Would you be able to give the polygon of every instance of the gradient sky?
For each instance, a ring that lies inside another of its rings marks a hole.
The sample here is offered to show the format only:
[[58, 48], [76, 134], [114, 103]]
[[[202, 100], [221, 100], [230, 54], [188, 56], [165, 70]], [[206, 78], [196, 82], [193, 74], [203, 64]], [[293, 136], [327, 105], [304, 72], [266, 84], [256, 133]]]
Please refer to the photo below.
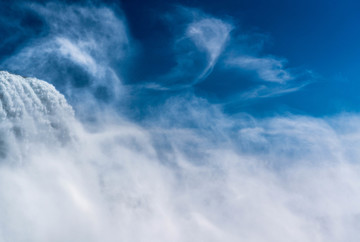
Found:
[[[136, 47], [131, 60], [126, 63], [128, 67], [122, 74], [127, 85], [164, 85], [164, 78], [171, 79], [170, 73], [175, 70], [181, 58], [190, 58], [195, 62], [183, 68], [190, 73], [199, 72], [204, 66], [202, 53], [189, 53], [194, 50], [185, 40], [181, 47], [173, 45], [184, 35], [184, 26], [192, 20], [184, 13], [195, 10], [228, 23], [231, 27], [230, 35], [211, 69], [198, 83], [186, 83], [191, 77], [184, 75], [176, 80], [177, 85], [184, 84], [188, 87], [170, 91], [158, 90], [138, 90], [144, 98], [134, 98], [129, 105], [137, 109], [140, 116], [153, 106], [163, 102], [170, 96], [191, 91], [215, 104], [221, 105], [224, 111], [230, 114], [248, 112], [254, 115], [265, 116], [287, 112], [317, 116], [331, 115], [342, 112], [357, 112], [359, 99], [357, 92], [359, 86], [358, 82], [360, 57], [359, 52], [360, 32], [358, 24], [360, 20], [360, 4], [355, 1], [290, 1], [280, 0], [268, 1], [264, 0], [248, 1], [227, 0], [221, 1], [167, 1], [159, 0], [149, 1], [134, 0], [130, 1], [106, 1], [102, 2], [121, 13], [123, 11], [128, 24], [128, 30]], [[2, 1], [0, 25], [2, 42], [0, 48], [0, 60], [5, 60], [20, 51], [25, 46], [49, 34], [50, 30], [40, 15], [25, 6], [23, 1]], [[229, 68], [227, 61], [230, 55], [243, 55], [281, 60], [283, 66], [292, 76], [291, 83], [281, 83], [277, 85], [262, 80], [256, 74], [256, 67]], [[86, 77], [74, 65], [69, 72], [76, 76], [77, 86], [87, 83]], [[247, 98], [245, 93], [254, 91], [257, 87], [264, 92], [257, 97]], [[116, 63], [118, 72], [125, 63]], [[26, 70], [16, 70], [21, 74], [27, 75]], [[105, 94], [99, 94], [99, 98], [107, 99]]]

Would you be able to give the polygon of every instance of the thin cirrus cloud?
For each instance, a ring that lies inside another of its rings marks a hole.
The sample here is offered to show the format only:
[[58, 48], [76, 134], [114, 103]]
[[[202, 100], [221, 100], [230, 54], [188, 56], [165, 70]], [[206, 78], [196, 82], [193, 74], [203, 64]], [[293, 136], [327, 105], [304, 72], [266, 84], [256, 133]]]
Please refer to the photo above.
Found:
[[232, 98], [231, 102], [245, 101], [248, 100], [262, 98], [266, 98], [275, 97], [291, 93], [296, 92], [300, 90], [310, 83], [305, 81], [299, 84], [283, 85], [268, 86], [264, 85], [260, 85], [245, 91], [238, 95]]

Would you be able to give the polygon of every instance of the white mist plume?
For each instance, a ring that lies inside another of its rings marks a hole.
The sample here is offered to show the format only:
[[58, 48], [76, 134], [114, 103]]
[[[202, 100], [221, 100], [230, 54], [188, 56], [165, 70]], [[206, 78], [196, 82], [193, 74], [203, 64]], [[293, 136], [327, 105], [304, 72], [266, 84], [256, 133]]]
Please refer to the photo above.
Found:
[[[1, 125], [0, 130], [0, 242], [97, 241], [111, 242], [120, 241], [172, 241], [176, 242], [211, 241], [277, 241], [359, 241], [360, 166], [358, 162], [360, 139], [359, 116], [354, 114], [325, 119], [302, 116], [288, 116], [259, 119], [246, 115], [235, 118], [226, 117], [217, 107], [193, 96], [173, 98], [163, 107], [159, 107], [160, 118], [149, 120], [143, 125], [127, 122], [118, 113], [97, 113], [95, 103], [86, 103], [98, 118], [96, 123], [79, 123], [63, 96], [52, 86], [43, 81], [0, 72]], [[36, 67], [51, 77], [53, 73], [46, 72], [45, 61], [60, 58], [70, 59], [92, 75], [92, 65], [101, 70], [109, 63], [100, 44], [96, 42], [97, 32], [89, 31], [89, 39], [84, 40], [72, 32], [82, 26], [78, 20], [92, 12], [87, 8], [65, 8], [72, 20], [60, 19], [60, 13], [49, 20], [57, 5], [50, 5], [49, 10], [41, 9], [44, 17], [54, 24], [51, 38], [30, 44], [6, 62], [12, 68], [29, 68], [36, 76]], [[114, 28], [122, 26], [122, 21], [112, 25], [115, 16], [103, 9], [98, 11], [94, 8], [95, 17], [103, 16]], [[69, 33], [62, 29], [56, 29], [56, 23], [68, 22], [74, 24]], [[121, 80], [107, 82], [107, 78], [95, 80], [112, 87]], [[112, 29], [105, 28], [105, 33], [112, 33]]]
[[[291, 241], [355, 241], [359, 239], [357, 231], [360, 196], [360, 167], [354, 160], [359, 154], [355, 146], [348, 146], [358, 141], [359, 133], [352, 133], [343, 128], [344, 123], [356, 128], [356, 117], [350, 116], [327, 121], [313, 118], [299, 117], [276, 118], [260, 121], [250, 118], [242, 118], [238, 125], [222, 115], [207, 111], [201, 102], [191, 102], [199, 112], [195, 121], [202, 123], [207, 119], [215, 121], [204, 128], [159, 128], [159, 124], [149, 126], [145, 129], [136, 125], [117, 120], [116, 123], [96, 124], [94, 131], [85, 131], [73, 118], [71, 109], [62, 96], [51, 86], [39, 80], [27, 79], [1, 72], [2, 86], [3, 124], [15, 124], [14, 118], [22, 123], [31, 146], [21, 164], [15, 165], [4, 156], [0, 169], [0, 241], [180, 241]], [[69, 140], [67, 145], [61, 145], [53, 138], [58, 136], [57, 128], [51, 125], [54, 118], [71, 131], [77, 139]], [[7, 152], [13, 152], [20, 144], [8, 142]], [[4, 125], [1, 131], [11, 133], [13, 126]], [[221, 137], [214, 142], [213, 133]], [[173, 114], [179, 117], [178, 109], [174, 109]], [[192, 114], [187, 113], [185, 117], [191, 120]], [[285, 159], [279, 169], [275, 167]], [[24, 135], [16, 139], [26, 140]], [[12, 137], [2, 136], [6, 140]], [[175, 100], [170, 105], [177, 105]]]

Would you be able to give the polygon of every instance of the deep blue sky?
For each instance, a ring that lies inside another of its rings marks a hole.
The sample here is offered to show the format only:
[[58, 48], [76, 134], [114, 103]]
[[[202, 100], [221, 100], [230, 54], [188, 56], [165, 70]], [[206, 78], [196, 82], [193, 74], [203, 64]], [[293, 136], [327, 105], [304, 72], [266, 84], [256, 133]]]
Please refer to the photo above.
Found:
[[[127, 0], [123, 1], [97, 1], [97, 4], [110, 6], [117, 14], [124, 12], [131, 37], [140, 50], [132, 59], [126, 70], [122, 70], [123, 80], [127, 85], [141, 85], [151, 82], [157, 82], [158, 77], [164, 75], [177, 65], [179, 52], [174, 51], [174, 43], [187, 23], [180, 17], [174, 17], [175, 21], [169, 24], [166, 17], [176, 15], [175, 9], [180, 6], [198, 10], [210, 16], [232, 24], [231, 41], [244, 35], [253, 37], [247, 39], [247, 47], [263, 44], [256, 54], [257, 58], [270, 56], [287, 60], [286, 67], [301, 73], [312, 72], [311, 76], [301, 75], [295, 82], [308, 84], [297, 91], [277, 96], [247, 100], [236, 98], [243, 92], [259, 84], [253, 73], [223, 68], [217, 63], [214, 67], [212, 73], [203, 80], [190, 88], [195, 94], [223, 107], [228, 113], [249, 112], [255, 115], [271, 115], [284, 112], [304, 113], [316, 116], [329, 115], [346, 111], [359, 111], [360, 98], [358, 94], [360, 70], [360, 50], [358, 46], [360, 42], [360, 2], [347, 0], [343, 1], [327, 0], [309, 1], [264, 0], [244, 1], [239, 0], [207, 1]], [[38, 14], [20, 6], [27, 1], [1, 1], [0, 35], [1, 39], [0, 50], [0, 60], [5, 60], [18, 52], [29, 43], [48, 34], [48, 26]], [[137, 90], [135, 94], [142, 95], [134, 99], [130, 105], [140, 110], [162, 102], [173, 95], [180, 95], [188, 90], [181, 89], [173, 91]], [[80, 71], [67, 71], [74, 74], [80, 84], [87, 83]], [[202, 65], [202, 56], [194, 55], [195, 65]], [[235, 52], [237, 47], [236, 42], [227, 52]], [[186, 82], [187, 75], [185, 75], [175, 83]], [[67, 1], [81, 4], [90, 4], [83, 1]], [[225, 59], [225, 54], [219, 56], [219, 61]], [[179, 54], [187, 54], [186, 49]], [[48, 1], [33, 1], [43, 3]], [[187, 48], [185, 44], [182, 48]]]
[[[312, 0], [297, 1], [277, 0], [233, 1], [229, 0], [221, 1], [136, 1], [123, 1], [123, 6], [130, 22], [132, 33], [139, 39], [144, 40], [154, 49], [163, 47], [162, 40], [166, 40], [166, 32], [161, 23], [156, 20], [156, 12], [165, 9], [169, 9], [173, 3], [199, 8], [218, 17], [231, 17], [240, 28], [246, 31], [256, 31], [267, 35], [268, 39], [264, 46], [264, 52], [269, 54], [283, 57], [287, 59], [290, 66], [307, 68], [315, 72], [317, 76], [316, 81], [301, 91], [277, 98], [265, 100], [266, 104], [259, 102], [251, 105], [250, 110], [266, 111], [271, 105], [271, 112], [275, 109], [280, 111], [287, 110], [294, 112], [303, 112], [315, 115], [327, 115], [335, 112], [350, 111], [359, 111], [360, 100], [356, 92], [360, 87], [359, 81], [360, 71], [360, 50], [359, 46], [360, 40], [360, 5], [358, 1], [347, 0], [343, 1], [328, 0], [310, 1]], [[240, 108], [248, 104], [239, 104]]]

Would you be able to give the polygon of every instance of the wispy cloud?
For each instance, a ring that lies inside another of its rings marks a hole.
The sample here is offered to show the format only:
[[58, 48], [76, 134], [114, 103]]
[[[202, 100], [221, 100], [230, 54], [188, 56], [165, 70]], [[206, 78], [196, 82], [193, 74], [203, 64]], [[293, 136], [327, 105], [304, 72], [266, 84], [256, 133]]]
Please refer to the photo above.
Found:
[[93, 75], [95, 75], [99, 74], [99, 71], [95, 62], [93, 58], [89, 55], [88, 51], [85, 50], [81, 48], [81, 45], [76, 45], [69, 40], [70, 39], [62, 38], [58, 37], [57, 39], [56, 37], [55, 43], [57, 43], [59, 49], [58, 50], [60, 55], [74, 62], [85, 69], [90, 73]]
[[284, 60], [280, 60], [275, 58], [267, 57], [262, 57], [264, 58], [259, 57], [249, 56], [240, 56], [226, 61], [227, 64], [247, 70], [256, 72], [260, 80], [278, 83], [282, 84], [286, 82], [294, 79], [290, 71], [286, 70], [284, 67]]
[[[232, 70], [236, 70], [238, 73], [247, 75], [247, 82], [250, 82], [246, 88], [239, 89], [237, 94], [233, 95], [230, 102], [242, 102], [251, 99], [276, 97], [299, 91], [316, 80], [316, 76], [312, 71], [300, 68], [293, 67], [291, 68], [287, 67], [287, 61], [286, 59], [274, 56], [262, 54], [262, 49], [254, 43], [256, 51], [252, 51], [251, 43], [244, 46], [243, 46], [235, 41], [229, 45], [227, 52], [224, 56], [221, 67], [227, 71]], [[245, 75], [240, 75], [237, 77], [236, 75], [231, 77], [234, 79], [238, 78], [238, 82], [240, 83], [244, 80], [240, 79]], [[245, 51], [247, 47], [250, 51]], [[250, 37], [246, 36], [245, 39]]]

